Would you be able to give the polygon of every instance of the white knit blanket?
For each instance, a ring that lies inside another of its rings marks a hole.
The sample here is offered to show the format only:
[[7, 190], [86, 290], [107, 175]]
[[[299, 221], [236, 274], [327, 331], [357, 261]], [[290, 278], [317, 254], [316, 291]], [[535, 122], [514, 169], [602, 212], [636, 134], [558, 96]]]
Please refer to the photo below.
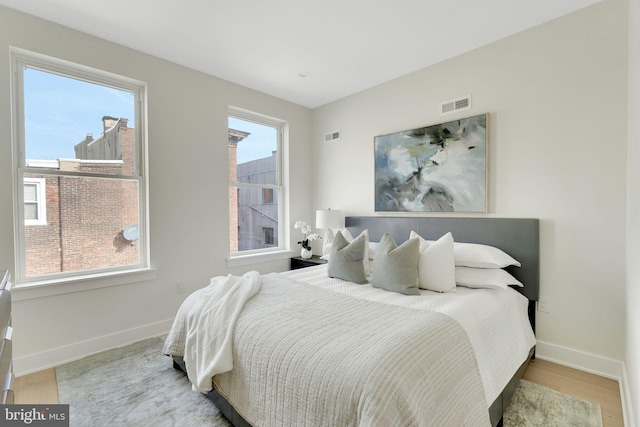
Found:
[[[218, 374], [230, 371], [233, 367], [232, 347], [233, 341], [233, 332], [236, 321], [245, 303], [260, 290], [261, 280], [259, 273], [255, 272], [250, 272], [240, 277], [230, 275], [212, 278], [208, 286], [198, 291], [197, 297], [191, 298], [188, 305], [181, 315], [180, 321], [175, 323], [171, 332], [174, 336], [183, 334], [186, 329], [186, 335], [179, 340], [184, 339], [184, 357], [188, 376], [193, 385], [193, 390], [205, 393], [212, 389], [212, 377]], [[186, 316], [186, 328], [184, 324], [184, 316]]]
[[[262, 276], [262, 288], [254, 297], [247, 301], [236, 322], [233, 339], [233, 370], [213, 377], [215, 387], [252, 426], [380, 426], [401, 425], [424, 426], [481, 426], [490, 424], [486, 401], [473, 349], [463, 328], [448, 316], [435, 312], [395, 306], [372, 301], [366, 301], [311, 286], [305, 286], [277, 275]], [[181, 355], [179, 342], [170, 335], [165, 346], [165, 353]]]
[[279, 274], [300, 283], [307, 287], [318, 287], [355, 298], [422, 310], [433, 311], [449, 316], [459, 323], [465, 330], [474, 349], [489, 407], [500, 394], [529, 354], [530, 350], [536, 342], [528, 317], [528, 300], [514, 289], [471, 289], [459, 286], [454, 293], [444, 293], [421, 290], [421, 298], [409, 298], [403, 294], [385, 291], [368, 285], [357, 285], [327, 276], [327, 264], [321, 266], [298, 269]]

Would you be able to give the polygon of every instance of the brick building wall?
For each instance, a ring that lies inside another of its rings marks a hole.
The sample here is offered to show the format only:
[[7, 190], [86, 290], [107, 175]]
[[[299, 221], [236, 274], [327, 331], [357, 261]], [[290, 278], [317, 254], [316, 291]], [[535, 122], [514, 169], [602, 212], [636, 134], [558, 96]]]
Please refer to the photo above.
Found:
[[[229, 186], [229, 227], [230, 251], [234, 252], [238, 251], [238, 191], [237, 187]], [[233, 144], [230, 141], [229, 148], [229, 182], [237, 182], [237, 143]]]
[[[139, 260], [139, 249], [136, 241], [132, 242], [125, 239], [122, 233], [126, 227], [138, 224], [139, 207], [137, 182], [105, 178], [41, 175], [31, 173], [30, 177], [46, 177], [46, 188], [47, 218], [46, 225], [25, 225], [26, 272], [29, 277], [43, 274], [137, 264]], [[58, 160], [59, 170], [68, 170], [124, 175], [133, 175], [136, 167], [135, 133], [133, 128], [129, 128], [127, 120], [105, 117], [103, 120], [105, 131], [96, 141], [90, 135], [76, 146], [76, 155], [90, 157], [92, 159]], [[113, 156], [115, 151], [105, 154], [100, 148], [100, 143], [109, 146], [118, 145], [117, 155], [120, 159], [98, 158]]]
[[[238, 187], [229, 186], [229, 227], [230, 251], [234, 252], [238, 251], [239, 234], [238, 211]], [[233, 129], [228, 129], [228, 145], [229, 149], [228, 153], [229, 161], [229, 182], [233, 183], [238, 181], [237, 166], [237, 144], [250, 135], [250, 133]]]
[[45, 178], [47, 213], [47, 226], [37, 225], [25, 226], [26, 271], [27, 275], [38, 275], [58, 272], [62, 271], [60, 251], [61, 247], [60, 241], [59, 188], [59, 177], [47, 175], [37, 175], [31, 174], [27, 177], [40, 178]]

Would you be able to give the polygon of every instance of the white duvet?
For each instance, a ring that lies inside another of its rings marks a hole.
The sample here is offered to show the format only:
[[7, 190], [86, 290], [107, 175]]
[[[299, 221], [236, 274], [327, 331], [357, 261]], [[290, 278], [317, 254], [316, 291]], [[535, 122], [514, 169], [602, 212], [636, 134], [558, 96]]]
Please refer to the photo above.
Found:
[[458, 286], [455, 293], [443, 293], [421, 290], [422, 298], [409, 298], [405, 295], [378, 289], [368, 285], [360, 286], [338, 279], [329, 278], [326, 271], [327, 265], [281, 272], [281, 275], [306, 284], [327, 289], [362, 299], [411, 308], [431, 310], [450, 316], [465, 329], [475, 352], [486, 396], [488, 407], [496, 399], [525, 359], [536, 342], [528, 317], [528, 299], [513, 289], [472, 289]]
[[[488, 424], [488, 408], [527, 356], [535, 341], [527, 316], [527, 299], [513, 290], [482, 290], [458, 288], [456, 293], [446, 294], [423, 291], [421, 296], [409, 296], [328, 278], [325, 265], [262, 277], [262, 289], [255, 296], [244, 299], [245, 309], [238, 312], [235, 327], [228, 324], [233, 315], [222, 321], [233, 334], [232, 349], [233, 370], [213, 376], [214, 386], [243, 417], [256, 426], [297, 425], [331, 425], [387, 426], [400, 421], [401, 425], [479, 426]], [[192, 325], [203, 337], [214, 318], [196, 315], [206, 288], [190, 295], [181, 307], [165, 345], [164, 354], [185, 356], [188, 371], [190, 363], [196, 365], [194, 388], [204, 391], [211, 387], [211, 360], [218, 350], [193, 346], [193, 340], [187, 340]], [[202, 317], [197, 326], [189, 317]], [[247, 286], [245, 296], [253, 292]]]

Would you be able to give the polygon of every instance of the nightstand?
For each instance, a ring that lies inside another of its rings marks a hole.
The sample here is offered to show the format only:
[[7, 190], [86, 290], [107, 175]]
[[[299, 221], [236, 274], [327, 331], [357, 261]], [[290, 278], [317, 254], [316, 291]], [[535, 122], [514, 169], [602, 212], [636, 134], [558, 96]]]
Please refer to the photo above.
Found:
[[295, 257], [291, 259], [290, 269], [293, 270], [308, 267], [319, 265], [327, 263], [327, 260], [322, 259], [318, 256], [314, 255], [309, 259], [305, 259], [301, 257]]

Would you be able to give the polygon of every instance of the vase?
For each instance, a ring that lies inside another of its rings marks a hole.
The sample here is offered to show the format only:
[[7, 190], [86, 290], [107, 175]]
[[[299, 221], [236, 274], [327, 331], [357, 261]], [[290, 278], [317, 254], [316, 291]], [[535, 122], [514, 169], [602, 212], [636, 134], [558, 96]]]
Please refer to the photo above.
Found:
[[312, 256], [312, 251], [305, 248], [302, 248], [301, 251], [301, 257], [304, 259], [310, 259]]

